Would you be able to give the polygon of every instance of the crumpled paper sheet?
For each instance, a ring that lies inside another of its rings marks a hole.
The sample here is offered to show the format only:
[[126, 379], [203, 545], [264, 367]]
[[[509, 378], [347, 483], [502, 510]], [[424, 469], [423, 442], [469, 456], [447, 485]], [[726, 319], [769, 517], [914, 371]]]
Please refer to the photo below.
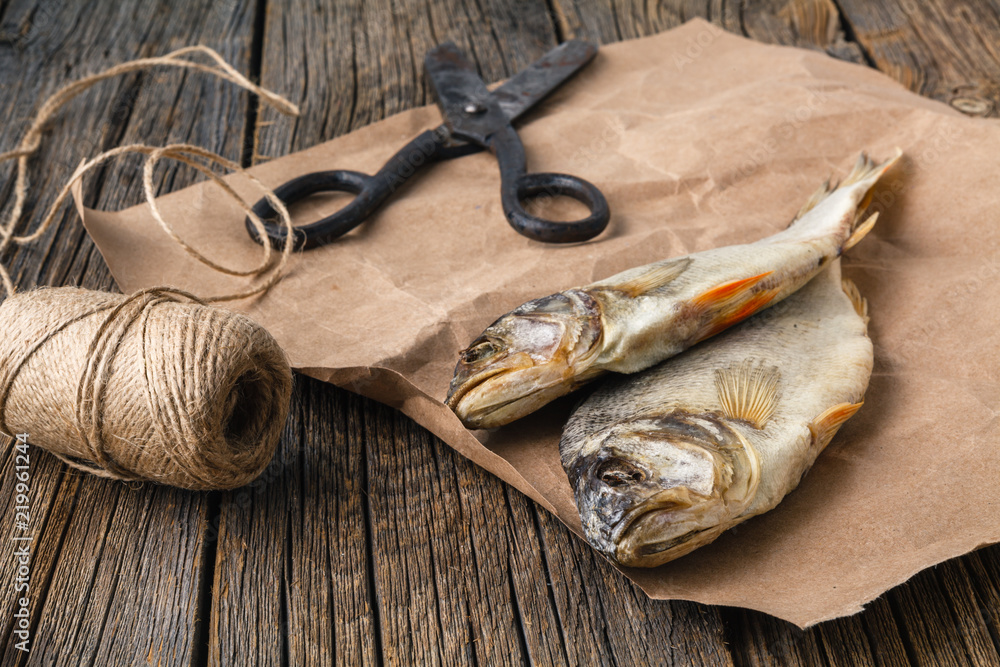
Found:
[[[554, 513], [576, 533], [581, 530], [571, 491], [558, 459], [557, 441], [573, 400], [565, 398], [524, 420], [493, 432], [468, 432], [442, 403], [459, 351], [497, 317], [523, 302], [663, 258], [762, 238], [784, 228], [813, 191], [831, 174], [843, 177], [863, 148], [882, 159], [901, 146], [906, 156], [879, 188], [873, 207], [883, 212], [873, 233], [846, 256], [845, 272], [869, 299], [876, 361], [864, 408], [845, 426], [800, 485], [778, 508], [730, 531], [709, 547], [653, 571], [623, 570], [651, 596], [759, 609], [803, 626], [859, 611], [863, 604], [928, 566], [999, 540], [1000, 411], [1000, 291], [999, 127], [996, 121], [967, 119], [944, 105], [915, 95], [876, 71], [812, 52], [751, 42], [698, 20], [657, 36], [603, 47], [594, 62], [519, 125], [532, 170], [579, 174], [604, 190], [613, 212], [609, 230], [594, 242], [564, 247], [536, 243], [514, 233], [501, 214], [497, 162], [487, 153], [435, 165], [407, 186], [373, 219], [338, 243], [296, 256], [288, 276], [265, 297], [237, 305], [273, 332], [300, 371], [392, 405]], [[155, 225], [144, 205], [118, 213], [83, 210], [86, 225], [124, 291], [168, 283], [206, 296], [241, 290], [245, 284], [196, 264]], [[272, 187], [302, 173], [339, 167], [374, 172], [404, 141], [441, 121], [436, 107], [410, 110], [322, 145], [255, 167], [254, 173]], [[161, 198], [162, 211], [189, 243], [228, 265], [253, 267], [261, 251], [247, 236], [239, 210], [209, 182]], [[296, 208], [297, 218], [308, 222], [335, 210], [337, 202], [319, 200]], [[252, 202], [259, 194], [243, 179], [232, 181]]]

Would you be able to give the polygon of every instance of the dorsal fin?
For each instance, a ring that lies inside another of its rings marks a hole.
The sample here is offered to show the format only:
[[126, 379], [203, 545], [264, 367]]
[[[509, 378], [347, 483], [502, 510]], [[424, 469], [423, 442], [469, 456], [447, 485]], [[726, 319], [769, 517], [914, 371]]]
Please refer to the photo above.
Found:
[[672, 282], [686, 270], [692, 261], [688, 256], [674, 260], [656, 264], [628, 280], [618, 283], [600, 283], [593, 285], [594, 288], [613, 289], [623, 292], [633, 298], [653, 292], [664, 287]]
[[854, 282], [846, 278], [842, 278], [842, 288], [850, 300], [855, 310], [867, 326], [869, 321], [868, 308], [868, 301], [861, 295], [859, 290]]
[[753, 368], [752, 360], [748, 360], [737, 366], [732, 366], [726, 369], [716, 370], [715, 379], [719, 400], [724, 414], [731, 419], [749, 422], [754, 428], [763, 429], [775, 410], [777, 403], [777, 396], [780, 373], [776, 367], [765, 367], [762, 363]]
[[789, 225], [790, 227], [821, 202], [832, 192], [837, 189], [838, 184], [829, 179], [819, 187], [809, 198], [796, 215]]
[[813, 440], [813, 444], [821, 450], [827, 446], [842, 425], [859, 410], [864, 401], [856, 403], [841, 403], [830, 407], [813, 420], [809, 427]]

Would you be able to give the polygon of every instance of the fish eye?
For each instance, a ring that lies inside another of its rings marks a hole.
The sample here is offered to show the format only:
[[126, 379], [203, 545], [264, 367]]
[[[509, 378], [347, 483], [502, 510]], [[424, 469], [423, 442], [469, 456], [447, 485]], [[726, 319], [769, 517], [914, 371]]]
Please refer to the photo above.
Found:
[[487, 340], [475, 345], [465, 350], [461, 354], [461, 362], [468, 364], [473, 364], [489, 358], [493, 356], [499, 351], [499, 347], [491, 341]]
[[535, 313], [558, 314], [572, 315], [574, 311], [572, 300], [560, 293], [558, 293], [529, 302], [532, 304], [531, 312]]
[[641, 483], [646, 480], [646, 474], [641, 468], [626, 460], [617, 458], [612, 458], [605, 461], [599, 465], [596, 471], [597, 477], [608, 486], [615, 487]]

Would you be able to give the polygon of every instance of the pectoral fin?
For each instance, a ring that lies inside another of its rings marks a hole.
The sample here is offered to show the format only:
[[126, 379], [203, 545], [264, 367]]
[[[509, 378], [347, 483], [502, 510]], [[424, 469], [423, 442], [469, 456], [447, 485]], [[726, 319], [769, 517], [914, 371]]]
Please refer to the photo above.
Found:
[[765, 367], [762, 363], [754, 368], [750, 359], [740, 365], [718, 370], [715, 377], [718, 396], [724, 414], [731, 419], [749, 422], [754, 428], [763, 429], [776, 408], [780, 373], [776, 367]]
[[773, 270], [744, 279], [734, 280], [712, 288], [693, 299], [695, 305], [707, 308], [719, 308], [738, 300], [747, 294], [751, 289], [769, 276], [773, 274]]
[[842, 425], [859, 410], [864, 401], [856, 403], [842, 403], [831, 407], [818, 416], [809, 426], [812, 436], [814, 445], [821, 450], [827, 446]]

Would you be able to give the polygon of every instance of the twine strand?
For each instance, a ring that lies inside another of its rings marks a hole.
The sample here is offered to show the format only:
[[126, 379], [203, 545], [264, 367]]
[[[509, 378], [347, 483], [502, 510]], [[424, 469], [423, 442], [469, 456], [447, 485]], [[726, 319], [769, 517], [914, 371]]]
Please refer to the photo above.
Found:
[[[20, 236], [14, 236], [15, 228], [23, 213], [28, 190], [27, 175], [28, 160], [40, 147], [43, 127], [60, 108], [88, 88], [99, 82], [115, 76], [159, 66], [170, 66], [194, 70], [214, 75], [254, 93], [283, 114], [298, 116], [298, 107], [279, 95], [254, 84], [228, 64], [216, 51], [204, 46], [192, 46], [180, 49], [161, 57], [138, 59], [117, 65], [99, 73], [65, 85], [43, 103], [17, 148], [0, 154], [0, 163], [16, 159], [15, 202], [7, 221], [0, 225], [0, 256], [12, 245], [23, 245], [37, 240], [50, 228], [63, 204], [71, 193], [72, 186], [88, 172], [111, 159], [127, 153], [138, 153], [146, 156], [143, 174], [143, 192], [154, 218], [162, 229], [193, 258], [216, 271], [233, 276], [261, 276], [271, 273], [261, 285], [237, 293], [210, 297], [206, 301], [227, 301], [245, 298], [266, 292], [280, 279], [292, 252], [291, 244], [286, 244], [276, 265], [271, 267], [273, 249], [259, 217], [252, 210], [252, 205], [241, 198], [230, 185], [198, 159], [226, 168], [249, 179], [264, 195], [278, 214], [290, 237], [293, 225], [288, 210], [272, 191], [234, 162], [209, 150], [186, 144], [175, 144], [162, 147], [134, 144], [111, 149], [83, 162], [72, 174], [41, 222], [33, 232]], [[158, 210], [153, 182], [153, 170], [158, 161], [165, 158], [175, 160], [192, 167], [215, 182], [225, 193], [236, 201], [258, 231], [258, 238], [264, 239], [262, 260], [254, 269], [236, 270], [216, 263], [181, 239]], [[15, 287], [7, 269], [0, 262], [0, 279], [7, 294], [15, 294]], [[215, 67], [182, 58], [194, 54], [205, 54], [215, 62]]]

